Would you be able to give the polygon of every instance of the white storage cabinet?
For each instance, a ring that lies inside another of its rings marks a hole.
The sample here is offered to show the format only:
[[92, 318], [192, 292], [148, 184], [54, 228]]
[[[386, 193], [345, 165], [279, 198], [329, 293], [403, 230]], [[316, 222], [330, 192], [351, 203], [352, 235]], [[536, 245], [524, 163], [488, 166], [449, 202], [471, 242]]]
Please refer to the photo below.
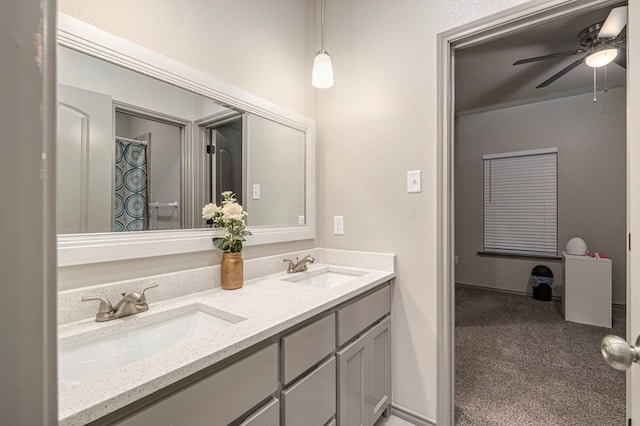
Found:
[[563, 307], [565, 320], [608, 328], [612, 328], [612, 294], [611, 273], [612, 263], [611, 259], [598, 259], [587, 256], [580, 256], [563, 253], [564, 263], [564, 288]]

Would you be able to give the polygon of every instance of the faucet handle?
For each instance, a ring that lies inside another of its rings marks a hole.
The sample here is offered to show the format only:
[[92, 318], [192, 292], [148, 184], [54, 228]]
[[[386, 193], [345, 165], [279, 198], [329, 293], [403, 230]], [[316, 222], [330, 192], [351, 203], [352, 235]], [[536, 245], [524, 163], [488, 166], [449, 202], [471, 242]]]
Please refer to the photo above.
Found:
[[98, 314], [107, 314], [112, 312], [113, 308], [111, 302], [107, 299], [103, 297], [97, 296], [92, 296], [88, 297], [82, 297], [82, 302], [98, 300], [100, 303], [99, 307]]
[[295, 271], [295, 266], [294, 262], [290, 259], [284, 259], [283, 262], [289, 262], [288, 268], [287, 269], [287, 273], [294, 273]]
[[159, 285], [157, 284], [144, 288], [140, 293], [140, 302], [142, 303], [146, 303], [146, 300], [145, 291], [149, 289], [159, 287]]

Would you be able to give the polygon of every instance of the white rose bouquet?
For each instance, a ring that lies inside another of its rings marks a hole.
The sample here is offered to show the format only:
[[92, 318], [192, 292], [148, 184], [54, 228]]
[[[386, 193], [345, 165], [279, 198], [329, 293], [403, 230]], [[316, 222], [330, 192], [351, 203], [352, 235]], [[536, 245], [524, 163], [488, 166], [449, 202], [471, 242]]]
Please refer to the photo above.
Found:
[[213, 242], [216, 247], [227, 253], [238, 253], [242, 251], [244, 241], [246, 241], [245, 236], [252, 235], [246, 228], [245, 219], [247, 214], [243, 209], [241, 205], [236, 202], [235, 195], [230, 191], [226, 191], [221, 194], [223, 199], [222, 206], [218, 206], [212, 203], [205, 205], [202, 210], [202, 217], [213, 222], [214, 227], [219, 228], [226, 227], [227, 233], [224, 238], [218, 237], [213, 238]]

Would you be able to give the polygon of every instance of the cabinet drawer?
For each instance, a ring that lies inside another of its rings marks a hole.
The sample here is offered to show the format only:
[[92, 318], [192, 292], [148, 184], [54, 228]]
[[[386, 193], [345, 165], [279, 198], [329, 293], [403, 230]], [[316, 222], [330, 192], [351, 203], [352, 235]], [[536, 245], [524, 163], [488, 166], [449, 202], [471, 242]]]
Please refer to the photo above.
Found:
[[256, 412], [242, 422], [239, 426], [278, 426], [280, 422], [279, 421], [279, 400], [274, 398], [263, 406]]
[[294, 379], [320, 361], [335, 349], [335, 315], [332, 314], [315, 322], [282, 338], [283, 383], [287, 385]]
[[338, 346], [342, 345], [355, 336], [367, 327], [390, 311], [390, 284], [372, 294], [349, 305], [337, 311], [338, 329]]
[[265, 348], [240, 360], [233, 364], [161, 400], [138, 411], [117, 424], [134, 426], [141, 425], [164, 425], [197, 426], [202, 425], [221, 426], [226, 425], [254, 407], [261, 401], [278, 390], [278, 372], [277, 363], [278, 349], [276, 343]]
[[323, 426], [333, 417], [336, 411], [336, 362], [334, 356], [307, 375], [282, 392], [283, 415], [282, 424], [286, 426]]

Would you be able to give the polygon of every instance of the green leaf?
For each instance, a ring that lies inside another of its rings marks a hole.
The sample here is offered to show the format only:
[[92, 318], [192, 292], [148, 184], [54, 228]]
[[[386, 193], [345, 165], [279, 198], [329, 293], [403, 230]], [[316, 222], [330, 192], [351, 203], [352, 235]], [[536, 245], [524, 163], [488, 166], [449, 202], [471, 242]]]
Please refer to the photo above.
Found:
[[213, 238], [213, 244], [218, 248], [222, 250], [225, 242], [225, 239], [223, 238]]

